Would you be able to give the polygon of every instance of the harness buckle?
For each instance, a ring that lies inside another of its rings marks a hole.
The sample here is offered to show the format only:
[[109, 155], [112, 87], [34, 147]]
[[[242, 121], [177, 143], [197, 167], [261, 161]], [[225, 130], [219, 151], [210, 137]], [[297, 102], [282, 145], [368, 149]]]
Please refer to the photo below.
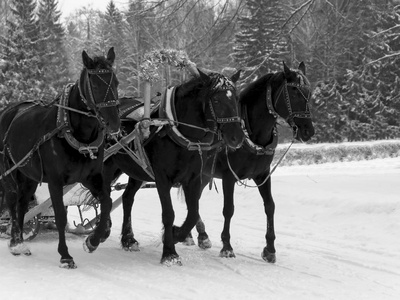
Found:
[[98, 152], [98, 147], [92, 146], [80, 146], [78, 150], [80, 154], [87, 155], [87, 153], [92, 160], [97, 159], [97, 156], [94, 154]]

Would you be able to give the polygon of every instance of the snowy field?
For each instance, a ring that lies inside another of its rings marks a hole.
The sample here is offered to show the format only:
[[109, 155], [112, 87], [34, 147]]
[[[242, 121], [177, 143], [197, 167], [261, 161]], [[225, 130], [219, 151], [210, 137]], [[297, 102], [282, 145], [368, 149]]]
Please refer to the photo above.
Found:
[[[218, 257], [221, 248], [220, 235], [223, 223], [222, 210], [222, 194], [206, 189], [200, 203], [201, 213], [214, 247], [203, 251], [196, 246], [177, 245], [177, 250], [182, 258], [183, 266], [166, 267], [159, 263], [162, 250], [161, 236], [162, 232], [160, 203], [155, 189], [143, 189], [139, 191], [133, 213], [135, 237], [140, 243], [141, 251], [132, 253], [121, 250], [119, 243], [122, 215], [122, 208], [118, 207], [112, 214], [113, 226], [110, 238], [91, 255], [82, 250], [83, 236], [67, 234], [69, 250], [78, 266], [74, 271], [58, 268], [57, 237], [56, 232], [44, 232], [28, 243], [33, 255], [29, 257], [14, 257], [8, 252], [6, 239], [0, 239], [0, 299], [247, 299], [400, 299], [400, 158], [306, 166], [280, 167], [273, 176], [273, 193], [276, 204], [275, 218], [277, 259], [276, 264], [268, 264], [261, 259], [260, 255], [265, 243], [264, 237], [266, 224], [261, 198], [256, 189], [236, 186], [235, 213], [231, 228], [232, 243], [237, 257], [232, 259]], [[175, 188], [172, 193], [176, 212], [176, 223], [180, 225], [185, 215], [185, 204]], [[77, 211], [72, 206], [69, 210], [70, 221], [77, 218]], [[112, 198], [117, 198], [120, 193], [114, 192]]]

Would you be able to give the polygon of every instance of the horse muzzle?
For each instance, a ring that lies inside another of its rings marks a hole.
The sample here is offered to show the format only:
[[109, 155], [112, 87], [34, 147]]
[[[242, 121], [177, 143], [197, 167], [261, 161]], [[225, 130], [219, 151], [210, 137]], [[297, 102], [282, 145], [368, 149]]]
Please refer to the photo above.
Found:
[[244, 141], [245, 136], [243, 131], [241, 127], [241, 123], [237, 122], [232, 122], [234, 123], [227, 123], [222, 126], [221, 131], [222, 139], [226, 146], [231, 149], [234, 150], [239, 149], [242, 145]]

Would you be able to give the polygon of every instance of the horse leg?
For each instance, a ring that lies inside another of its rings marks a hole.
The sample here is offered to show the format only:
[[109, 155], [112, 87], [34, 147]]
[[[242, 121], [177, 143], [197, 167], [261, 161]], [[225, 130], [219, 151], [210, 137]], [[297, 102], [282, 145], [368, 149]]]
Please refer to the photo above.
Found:
[[199, 219], [199, 201], [201, 194], [200, 184], [194, 180], [188, 184], [181, 184], [184, 192], [186, 205], [187, 205], [187, 215], [185, 220], [181, 227], [174, 226], [174, 242], [183, 242], [196, 224]]
[[[265, 236], [266, 240], [266, 246], [263, 250], [261, 255], [264, 260], [271, 263], [276, 263], [276, 251], [274, 245], [275, 238], [274, 225], [274, 220], [275, 204], [271, 192], [271, 178], [269, 178], [265, 184], [259, 186], [259, 191], [263, 199], [265, 213], [267, 217], [267, 231]], [[256, 184], [259, 185], [263, 182], [268, 173], [261, 178], [255, 179]]]
[[25, 249], [27, 245], [24, 245], [23, 240], [22, 230], [19, 224], [20, 224], [17, 215], [17, 210], [18, 196], [16, 192], [6, 192], [5, 194], [6, 200], [10, 214], [11, 220], [11, 237], [8, 244], [9, 250], [11, 254], [16, 255], [20, 255], [23, 251], [20, 249]]
[[198, 246], [202, 249], [208, 249], [212, 247], [212, 244], [205, 230], [205, 225], [200, 216], [196, 224], [196, 229], [198, 233]]
[[16, 182], [19, 182], [19, 186], [11, 189], [12, 190], [18, 190], [18, 192], [13, 192], [7, 193], [7, 197], [10, 210], [11, 218], [12, 222], [11, 229], [11, 238], [9, 242], [9, 248], [10, 252], [14, 255], [18, 255], [23, 254], [28, 256], [32, 254], [29, 248], [24, 242], [23, 237], [24, 217], [29, 205], [29, 202], [37, 187], [37, 183], [29, 179], [22, 175], [22, 173], [18, 173]]
[[157, 184], [156, 186], [159, 196], [162, 209], [162, 221], [164, 226], [163, 245], [163, 251], [161, 260], [161, 264], [168, 266], [177, 265], [182, 265], [181, 260], [175, 249], [175, 245], [173, 235], [173, 225], [175, 217], [170, 194], [170, 190], [171, 186], [167, 184], [162, 184], [160, 180], [156, 180]]
[[[198, 233], [198, 246], [202, 249], [206, 250], [212, 247], [212, 244], [205, 230], [205, 225], [200, 216], [196, 224], [196, 229]], [[190, 231], [188, 235], [186, 238], [182, 243], [187, 246], [191, 246], [195, 245], [195, 243], [191, 232]]]
[[189, 232], [189, 233], [186, 237], [184, 241], [181, 243], [186, 246], [191, 246], [195, 245], [195, 243], [191, 232]]
[[91, 192], [93, 196], [99, 200], [100, 204], [100, 220], [94, 231], [87, 237], [83, 245], [85, 251], [91, 253], [95, 251], [100, 243], [105, 241], [109, 237], [111, 230], [111, 221], [110, 214], [112, 206], [112, 200], [110, 196], [110, 187], [106, 187], [103, 183], [104, 182], [102, 173], [97, 173], [92, 176], [88, 177], [82, 184]]
[[64, 205], [63, 200], [63, 184], [60, 182], [49, 182], [48, 184], [49, 192], [51, 197], [52, 205], [54, 211], [56, 227], [57, 227], [59, 238], [58, 251], [61, 256], [60, 263], [60, 268], [73, 269], [77, 268], [77, 267], [72, 257], [68, 252], [68, 248], [66, 244], [65, 230], [67, 223], [67, 211]]
[[[205, 225], [200, 215], [199, 216], [198, 220], [196, 224], [196, 229], [198, 233], [198, 246], [202, 249], [208, 249], [212, 247], [212, 244], [205, 230]], [[204, 188], [208, 183], [210, 179], [206, 176], [203, 176], [202, 181], [202, 191]]]
[[233, 201], [235, 179], [229, 177], [225, 177], [222, 181], [223, 188], [224, 202], [223, 212], [224, 220], [224, 225], [223, 230], [221, 234], [221, 238], [223, 245], [223, 247], [220, 252], [220, 257], [232, 258], [236, 256], [235, 255], [232, 247], [230, 241], [230, 227], [231, 219], [234, 213], [234, 199]]
[[121, 233], [121, 244], [123, 249], [127, 251], [139, 251], [139, 245], [138, 241], [134, 238], [134, 234], [132, 229], [131, 214], [132, 208], [134, 201], [134, 197], [138, 190], [141, 188], [142, 182], [134, 179], [130, 177], [126, 188], [122, 196], [123, 212], [123, 221]]

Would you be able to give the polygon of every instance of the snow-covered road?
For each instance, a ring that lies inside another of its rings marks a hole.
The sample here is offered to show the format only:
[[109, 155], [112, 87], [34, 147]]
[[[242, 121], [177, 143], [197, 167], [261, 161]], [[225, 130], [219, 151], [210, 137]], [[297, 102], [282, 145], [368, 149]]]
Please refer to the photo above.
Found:
[[[276, 264], [268, 264], [261, 259], [260, 254], [265, 244], [265, 217], [261, 198], [256, 189], [236, 186], [235, 213], [231, 228], [232, 243], [237, 257], [233, 259], [220, 258], [218, 254], [221, 248], [220, 237], [223, 222], [222, 213], [222, 195], [213, 190], [205, 190], [200, 204], [201, 214], [214, 247], [206, 251], [194, 246], [177, 245], [177, 251], [182, 256], [183, 266], [166, 267], [159, 264], [162, 250], [161, 237], [161, 211], [156, 189], [143, 189], [138, 193], [133, 214], [135, 236], [140, 242], [141, 251], [129, 253], [120, 249], [119, 243], [122, 215], [122, 207], [117, 208], [112, 214], [113, 226], [111, 237], [92, 254], [82, 251], [83, 236], [67, 235], [70, 252], [78, 266], [76, 270], [58, 269], [57, 236], [56, 232], [44, 232], [29, 243], [32, 253], [31, 257], [15, 257], [8, 253], [7, 240], [0, 239], [0, 299], [279, 299], [400, 299], [400, 158], [367, 161], [278, 168], [273, 177], [273, 193], [276, 204], [275, 220], [277, 259]], [[182, 199], [175, 188], [173, 193], [177, 224], [181, 223], [186, 214], [186, 209]], [[77, 213], [72, 206], [69, 211], [70, 220], [77, 218]], [[113, 192], [113, 198], [119, 197], [120, 192]]]

